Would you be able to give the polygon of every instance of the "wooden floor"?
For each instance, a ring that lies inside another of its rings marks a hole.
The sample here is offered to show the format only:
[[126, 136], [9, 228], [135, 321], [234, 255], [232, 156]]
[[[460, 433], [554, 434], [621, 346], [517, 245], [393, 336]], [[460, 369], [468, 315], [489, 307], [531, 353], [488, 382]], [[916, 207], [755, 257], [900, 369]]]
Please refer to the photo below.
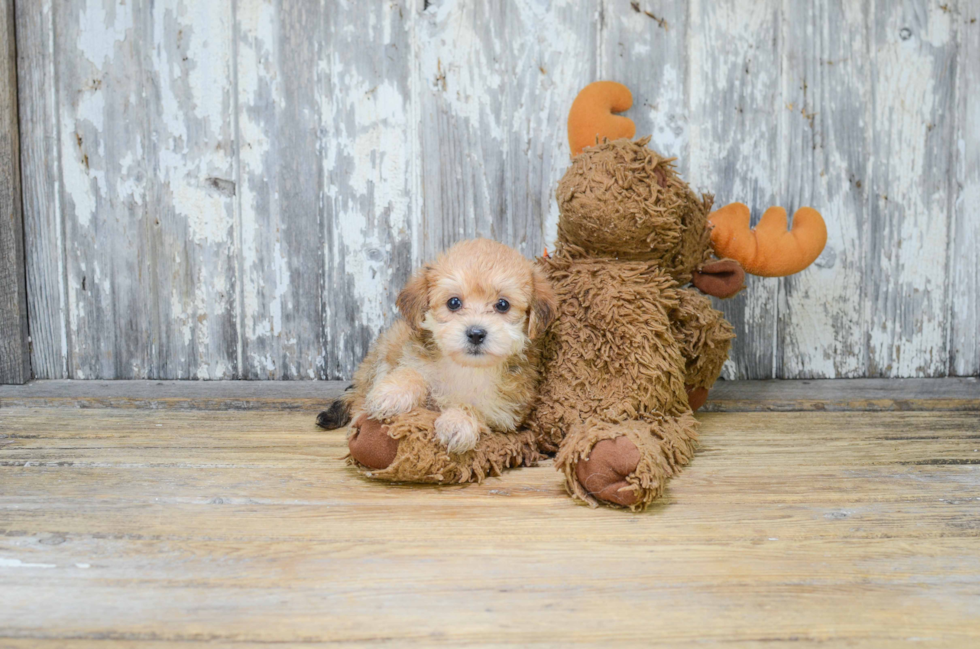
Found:
[[139, 407], [73, 408], [69, 389], [58, 404], [30, 389], [0, 391], [0, 647], [31, 647], [308, 644], [417, 646], [631, 644], [754, 646], [980, 646], [980, 384], [970, 380], [955, 383], [832, 386], [764, 385], [728, 397], [733, 411], [703, 413], [703, 449], [659, 505], [640, 515], [572, 504], [550, 463], [466, 487], [399, 486], [368, 481], [343, 464], [344, 436], [315, 429], [312, 411], [257, 409], [255, 395], [237, 411], [195, 410], [193, 394], [212, 407], [205, 387], [170, 402], [133, 399]]

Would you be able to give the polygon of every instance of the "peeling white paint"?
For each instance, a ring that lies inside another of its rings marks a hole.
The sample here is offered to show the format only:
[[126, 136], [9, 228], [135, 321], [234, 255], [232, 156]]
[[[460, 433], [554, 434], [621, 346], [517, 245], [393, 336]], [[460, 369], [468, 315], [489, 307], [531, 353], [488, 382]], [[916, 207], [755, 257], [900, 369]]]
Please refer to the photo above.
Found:
[[[878, 260], [880, 281], [891, 286], [884, 301], [869, 301], [868, 328], [870, 361], [886, 375], [909, 376], [935, 376], [945, 373], [946, 315], [943, 307], [946, 278], [948, 184], [934, 174], [947, 163], [929, 159], [927, 148], [931, 132], [944, 118], [934, 83], [946, 64], [941, 38], [949, 38], [949, 29], [937, 11], [930, 14], [926, 34], [913, 33], [906, 41], [901, 38], [908, 21], [901, 6], [894, 6], [881, 29], [888, 39], [877, 48], [874, 61], [875, 100], [873, 118], [878, 132], [875, 174], [882, 187], [872, 199], [888, 224], [883, 231], [874, 234], [887, 244]], [[924, 35], [930, 44], [914, 43]]]
[[26, 563], [19, 560], [0, 557], [0, 568], [57, 568], [56, 564], [40, 563]]
[[[282, 273], [281, 245], [279, 241], [281, 217], [275, 181], [276, 173], [271, 137], [276, 115], [254, 108], [267, 105], [276, 106], [283, 102], [276, 64], [276, 21], [275, 8], [271, 3], [258, 0], [248, 0], [238, 5], [239, 40], [238, 45], [238, 127], [240, 167], [239, 208], [242, 268], [242, 309], [244, 329], [242, 335], [248, 349], [245, 365], [263, 368], [271, 375], [276, 371], [277, 361], [267, 349], [274, 349], [273, 339], [281, 329], [282, 315], [281, 297], [286, 289], [287, 274]], [[264, 254], [272, 240], [272, 259]]]
[[[405, 14], [400, 6], [387, 3], [371, 8], [366, 15], [335, 25], [338, 48], [323, 58], [317, 74], [325, 81], [324, 91], [318, 96], [322, 154], [325, 216], [332, 219], [332, 237], [323, 241], [324, 274], [327, 293], [324, 306], [327, 344], [332, 353], [321, 362], [329, 373], [354, 365], [355, 358], [365, 352], [364, 330], [374, 335], [395, 319], [394, 298], [401, 286], [393, 285], [392, 275], [409, 269], [391, 267], [396, 243], [410, 240], [419, 225], [414, 216], [412, 189], [421, 166], [413, 158], [417, 125], [411, 122], [416, 100], [406, 91], [413, 86], [407, 74], [394, 77], [386, 68], [398, 69], [389, 57], [410, 57]], [[360, 57], [351, 55], [349, 43], [363, 39], [376, 43], [379, 49]], [[345, 305], [357, 313], [357, 323], [345, 322]], [[383, 64], [376, 62], [383, 54], [387, 58]]]
[[[74, 216], [80, 227], [85, 228], [90, 226], [96, 210], [96, 197], [92, 185], [92, 178], [84, 164], [84, 154], [67, 138], [61, 138], [62, 180], [64, 191], [72, 204]], [[74, 126], [74, 120], [69, 116], [64, 116], [62, 122], [64, 130], [66, 126]]]
[[[229, 199], [206, 185], [207, 177], [228, 175], [230, 153], [210, 147], [189, 148], [193, 141], [187, 123], [193, 118], [207, 135], [203, 142], [212, 142], [221, 139], [221, 129], [228, 120], [224, 112], [224, 97], [230, 90], [231, 57], [232, 53], [230, 11], [220, 3], [205, 3], [162, 2], [154, 4], [154, 41], [161, 45], [154, 48], [154, 63], [160, 79], [160, 113], [165, 130], [157, 136], [161, 142], [158, 161], [161, 175], [170, 186], [172, 204], [176, 213], [186, 219], [193, 240], [202, 244], [230, 244], [232, 217]], [[179, 17], [177, 33], [166, 28]], [[186, 54], [175, 46], [186, 45]]]
[[[660, 96], [656, 106], [650, 109], [650, 118], [653, 125], [651, 144], [665, 156], [680, 158], [686, 154], [688, 141], [686, 125], [686, 120], [683, 116], [683, 108], [686, 102], [684, 80], [674, 66], [663, 67], [662, 85], [659, 89]], [[682, 160], [677, 164], [685, 164]]]
[[[502, 42], [491, 42], [488, 47], [486, 36], [476, 31], [475, 25], [485, 22], [485, 16], [471, 19], [467, 12], [489, 11], [491, 6], [481, 4], [473, 5], [463, 2], [443, 2], [438, 4], [433, 23], [440, 26], [439, 32], [420, 52], [423, 78], [428, 80], [433, 90], [438, 92], [449, 113], [459, 118], [468, 120], [489, 141], [487, 145], [508, 146], [503, 125], [499, 117], [490, 110], [488, 100], [506, 91], [511, 79], [503, 75], [495, 64], [494, 57], [503, 46]], [[532, 6], [520, 2], [518, 9], [529, 10]]]
[[[105, 97], [101, 90], [79, 92], [78, 105], [74, 112], [63, 110], [61, 117], [63, 131], [68, 135], [62, 139], [63, 183], [65, 190], [72, 200], [79, 225], [84, 228], [90, 227], [96, 211], [97, 196], [103, 196], [107, 193], [106, 173], [103, 167], [104, 145], [101, 135], [104, 129]], [[96, 145], [93, 151], [92, 138]]]
[[[977, 366], [977, 257], [980, 222], [965, 215], [980, 199], [975, 143], [980, 103], [969, 98], [976, 82], [977, 36], [961, 24], [962, 12], [877, 3], [873, 8], [848, 0], [830, 21], [819, 3], [694, 0], [666, 30], [624, 2], [515, 0], [496, 12], [488, 5], [445, 0], [422, 12], [403, 4], [318, 3], [319, 34], [315, 85], [297, 125], [292, 122], [288, 79], [297, 15], [268, 0], [240, 0], [236, 5], [167, 0], [144, 4], [109, 0], [73, 0], [57, 7], [59, 31], [51, 27], [52, 75], [60, 84], [49, 92], [51, 124], [24, 124], [24, 138], [43, 139], [61, 174], [54, 200], [66, 224], [57, 282], [67, 300], [59, 312], [64, 362], [79, 379], [121, 369], [140, 376], [162, 357], [180, 378], [226, 379], [245, 366], [265, 379], [352, 370], [368, 336], [390, 323], [402, 268], [392, 267], [392, 255], [409, 245], [414, 263], [454, 237], [486, 234], [515, 243], [532, 256], [555, 237], [558, 214], [552, 191], [568, 165], [565, 117], [574, 94], [597, 75], [626, 82], [642, 100], [630, 112], [662, 153], [680, 156], [679, 166], [695, 187], [751, 203], [756, 216], [772, 201], [790, 206], [811, 200], [826, 216], [833, 259], [791, 280], [753, 280], [743, 306], [727, 306], [746, 328], [725, 376], [762, 375], [779, 367], [784, 376], [858, 376], [873, 371], [896, 376], [973, 372]], [[323, 253], [323, 266], [302, 270], [323, 277], [323, 301], [323, 322], [299, 322], [290, 223], [332, 217], [306, 245]], [[320, 206], [309, 215], [283, 214], [290, 180], [279, 175], [295, 145], [320, 153]], [[105, 327], [132, 315], [145, 324], [136, 346], [130, 332]], [[950, 69], [957, 71], [954, 107], [948, 85]], [[941, 145], [956, 128], [956, 150]], [[854, 131], [834, 129], [850, 118]], [[136, 347], [134, 358], [113, 358]], [[867, 138], [861, 147], [846, 138]]]
[[[386, 316], [390, 313], [392, 300], [387, 283], [389, 272], [384, 266], [385, 255], [372, 260], [371, 249], [391, 253], [386, 241], [390, 231], [396, 232], [408, 227], [409, 203], [406, 189], [408, 140], [409, 127], [405, 107], [409, 99], [390, 83], [385, 81], [373, 86], [355, 70], [335, 68], [331, 71], [350, 92], [344, 95], [346, 101], [332, 104], [323, 116], [327, 124], [341, 123], [347, 115], [356, 114], [356, 132], [345, 137], [331, 138], [327, 145], [328, 159], [349, 161], [351, 166], [343, 168], [347, 180], [344, 196], [336, 198], [338, 240], [334, 249], [327, 252], [331, 259], [344, 258], [346, 272], [352, 282], [355, 294], [363, 297], [359, 305], [362, 322], [378, 332], [386, 323]], [[377, 222], [381, 214], [387, 215], [388, 229], [379, 230]], [[326, 173], [339, 171], [328, 167]]]
[[873, 185], [872, 166], [866, 162], [871, 146], [863, 125], [872, 121], [866, 81], [868, 69], [861, 59], [866, 47], [862, 37], [867, 28], [864, 10], [855, 3], [845, 3], [845, 16], [838, 22], [812, 24], [821, 8], [805, 5], [784, 26], [783, 78], [781, 121], [787, 130], [780, 165], [787, 169], [789, 198], [798, 205], [817, 205], [828, 226], [828, 252], [823, 255], [833, 263], [820, 262], [789, 280], [780, 283], [778, 329], [782, 366], [780, 376], [801, 378], [862, 377], [868, 364], [864, 328], [867, 275], [865, 269], [868, 242], [862, 234], [868, 219], [867, 190]]
[[[777, 201], [777, 188], [781, 185], [777, 161], [779, 136], [778, 127], [780, 79], [777, 53], [769, 46], [777, 21], [779, 3], [773, 0], [748, 4], [737, 2], [704, 2], [693, 0], [689, 14], [689, 89], [691, 108], [688, 131], [689, 145], [688, 181], [698, 190], [715, 194], [717, 206], [738, 200], [751, 205], [756, 214]], [[732, 343], [734, 365], [728, 365], [723, 372], [724, 378], [742, 378], [755, 375], [769, 376], [775, 372], [778, 305], [778, 280], [749, 277], [744, 295], [720, 305], [725, 312], [740, 316], [735, 322], [738, 338]]]
[[86, 0], [81, 3], [82, 7], [79, 17], [79, 24], [77, 48], [93, 65], [100, 68], [107, 64], [114, 56], [114, 50], [117, 44], [122, 43], [126, 38], [133, 22], [132, 15], [133, 4], [122, 2], [106, 2], [102, 0]]

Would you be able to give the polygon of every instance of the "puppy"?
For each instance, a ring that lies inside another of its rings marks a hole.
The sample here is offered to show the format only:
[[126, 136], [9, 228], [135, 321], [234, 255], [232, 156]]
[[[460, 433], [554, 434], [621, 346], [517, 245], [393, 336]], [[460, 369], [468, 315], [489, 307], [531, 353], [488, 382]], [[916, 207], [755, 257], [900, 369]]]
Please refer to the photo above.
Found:
[[483, 429], [505, 432], [515, 430], [527, 414], [538, 383], [537, 350], [532, 341], [544, 332], [555, 316], [556, 306], [553, 290], [544, 275], [518, 252], [493, 240], [479, 239], [459, 242], [434, 261], [415, 272], [395, 302], [403, 317], [378, 339], [356, 373], [352, 387], [316, 421], [322, 428], [337, 428], [364, 414], [380, 421], [422, 406], [442, 412], [435, 422], [436, 438], [452, 453], [463, 453], [474, 448]]

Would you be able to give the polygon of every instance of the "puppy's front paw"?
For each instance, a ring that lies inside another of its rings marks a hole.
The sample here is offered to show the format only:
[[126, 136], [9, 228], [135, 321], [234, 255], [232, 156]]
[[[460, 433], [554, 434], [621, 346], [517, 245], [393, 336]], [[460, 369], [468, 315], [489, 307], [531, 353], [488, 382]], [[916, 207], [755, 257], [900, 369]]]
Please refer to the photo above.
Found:
[[443, 412], [435, 421], [435, 430], [437, 439], [445, 446], [450, 453], [460, 454], [474, 449], [479, 439], [480, 431], [478, 423], [472, 416], [463, 410], [456, 408], [450, 408]]
[[371, 390], [366, 399], [366, 409], [374, 419], [381, 420], [408, 412], [418, 405], [419, 397], [416, 391], [399, 385], [388, 383], [380, 383]]

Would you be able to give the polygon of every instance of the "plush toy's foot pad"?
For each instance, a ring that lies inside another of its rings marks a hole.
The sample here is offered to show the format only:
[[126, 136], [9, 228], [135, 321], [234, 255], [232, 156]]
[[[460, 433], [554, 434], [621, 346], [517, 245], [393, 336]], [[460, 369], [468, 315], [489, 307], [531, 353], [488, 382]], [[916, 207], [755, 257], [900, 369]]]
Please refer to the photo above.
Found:
[[632, 489], [626, 478], [635, 471], [641, 457], [640, 451], [626, 436], [613, 439], [603, 439], [593, 447], [588, 457], [581, 460], [576, 466], [576, 477], [589, 494], [600, 500], [627, 507], [635, 504], [639, 498], [638, 490]]
[[388, 468], [396, 458], [400, 440], [391, 437], [388, 433], [388, 427], [363, 413], [354, 424], [352, 432], [348, 440], [348, 445], [351, 457], [359, 464], [370, 469], [378, 470]]
[[566, 488], [573, 497], [595, 506], [600, 503], [615, 506], [627, 507], [639, 512], [661, 495], [669, 479], [678, 474], [693, 457], [696, 444], [698, 423], [691, 412], [676, 416], [665, 416], [649, 421], [584, 424], [574, 427], [563, 442], [555, 460], [556, 468], [564, 473]]
[[709, 392], [707, 388], [701, 387], [696, 387], [688, 385], [686, 387], [689, 405], [692, 411], [695, 412], [703, 406], [707, 400], [708, 394]]
[[441, 413], [420, 408], [379, 422], [361, 414], [355, 421], [349, 435], [349, 463], [365, 470], [365, 475], [375, 479], [397, 482], [456, 484], [470, 482], [481, 482], [487, 475], [500, 475], [504, 469], [520, 466], [531, 466], [539, 459], [536, 438], [529, 430], [506, 434], [483, 429], [475, 449], [464, 453], [450, 453], [436, 437], [434, 423]]

